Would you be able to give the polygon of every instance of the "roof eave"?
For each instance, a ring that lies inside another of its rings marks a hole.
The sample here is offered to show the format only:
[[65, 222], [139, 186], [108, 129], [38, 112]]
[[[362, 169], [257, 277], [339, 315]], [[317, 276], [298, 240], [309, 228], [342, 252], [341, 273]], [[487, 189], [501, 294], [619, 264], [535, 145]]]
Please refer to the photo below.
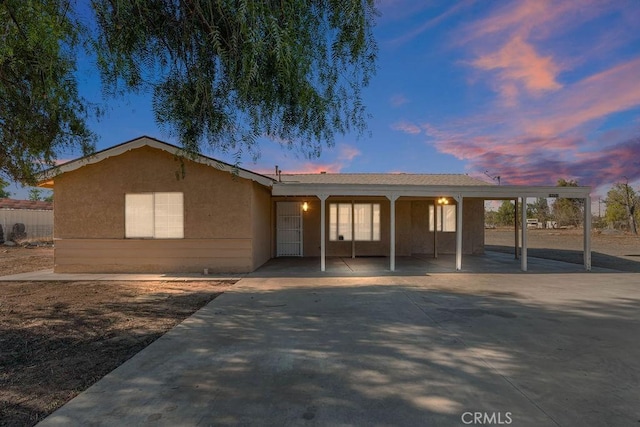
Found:
[[251, 180], [268, 187], [272, 186], [275, 181], [269, 177], [237, 167], [215, 159], [199, 154], [194, 155], [177, 146], [147, 136], [143, 136], [87, 156], [56, 166], [41, 173], [38, 178], [38, 186], [49, 188], [54, 188], [54, 178], [59, 175], [76, 170], [84, 166], [100, 162], [106, 159], [120, 155], [132, 150], [147, 146], [165, 151], [174, 155], [187, 158], [198, 163], [204, 164], [236, 175], [243, 178]]
[[292, 183], [274, 183], [272, 191], [273, 196], [317, 196], [321, 195], [334, 196], [387, 196], [392, 195], [414, 197], [431, 197], [452, 196], [473, 197], [489, 199], [511, 199], [519, 197], [549, 197], [586, 198], [592, 192], [590, 187], [525, 186], [467, 185], [429, 185], [353, 184], [314, 184]]

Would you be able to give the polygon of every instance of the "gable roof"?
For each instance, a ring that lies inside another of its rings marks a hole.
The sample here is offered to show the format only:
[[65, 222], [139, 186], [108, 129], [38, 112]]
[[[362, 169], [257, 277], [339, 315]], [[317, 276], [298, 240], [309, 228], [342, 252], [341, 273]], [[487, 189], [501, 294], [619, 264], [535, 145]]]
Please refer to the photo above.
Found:
[[[359, 185], [409, 185], [432, 186], [479, 186], [496, 185], [464, 174], [421, 174], [399, 173], [319, 173], [317, 174], [284, 174], [280, 175], [282, 184], [292, 183], [307, 184], [336, 184]], [[275, 180], [279, 179], [274, 175], [267, 175]]]
[[9, 209], [32, 210], [53, 210], [53, 202], [44, 201], [21, 200], [6, 198], [2, 198], [0, 201], [0, 209]]
[[198, 154], [194, 156], [179, 147], [148, 136], [142, 136], [117, 145], [90, 155], [70, 161], [47, 170], [41, 173], [38, 181], [40, 186], [45, 187], [51, 187], [53, 184], [52, 180], [58, 175], [76, 170], [84, 166], [96, 163], [111, 157], [117, 156], [126, 152], [132, 150], [146, 146], [165, 151], [173, 155], [181, 156], [196, 162], [214, 167], [219, 170], [225, 171], [256, 182], [265, 186], [270, 186], [275, 182], [272, 178], [241, 168], [232, 165], [213, 158]]

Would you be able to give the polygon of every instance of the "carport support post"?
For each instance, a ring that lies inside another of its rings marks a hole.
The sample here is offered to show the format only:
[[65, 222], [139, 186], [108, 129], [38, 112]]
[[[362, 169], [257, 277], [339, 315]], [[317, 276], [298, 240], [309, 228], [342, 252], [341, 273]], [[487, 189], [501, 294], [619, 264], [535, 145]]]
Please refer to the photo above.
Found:
[[395, 209], [395, 202], [398, 196], [394, 194], [391, 194], [386, 196], [390, 201], [390, 271], [395, 271], [395, 239], [396, 241], [395, 218], [396, 214]]
[[591, 200], [590, 196], [586, 196], [584, 201], [585, 205], [584, 210], [584, 220], [583, 224], [584, 242], [584, 266], [586, 271], [591, 271]]
[[[527, 271], [527, 212], [526, 208], [527, 198], [522, 196], [521, 220], [522, 219], [521, 223], [522, 229], [522, 238], [521, 261], [521, 270], [525, 272]], [[517, 200], [516, 203], [517, 206]]]
[[514, 244], [515, 258], [517, 261], [518, 257], [519, 237], [518, 223], [518, 198], [514, 199], [514, 234]]
[[462, 195], [455, 196], [457, 202], [457, 206], [456, 213], [457, 211], [456, 241], [456, 271], [461, 271], [462, 267], [462, 242], [463, 210], [463, 199]]
[[321, 194], [316, 196], [320, 199], [321, 211], [321, 220], [320, 218], [321, 225], [320, 229], [321, 234], [320, 238], [321, 248], [321, 271], [324, 272], [326, 271], [326, 205], [326, 200], [328, 196], [325, 194]]

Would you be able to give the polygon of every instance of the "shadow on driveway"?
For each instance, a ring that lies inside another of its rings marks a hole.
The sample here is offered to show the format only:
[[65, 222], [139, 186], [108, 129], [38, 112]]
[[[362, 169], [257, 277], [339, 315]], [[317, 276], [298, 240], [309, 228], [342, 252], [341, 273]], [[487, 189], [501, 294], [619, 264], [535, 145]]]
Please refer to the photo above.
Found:
[[43, 422], [44, 426], [69, 424], [128, 425], [151, 423], [158, 425], [460, 425], [463, 413], [477, 411], [505, 418], [508, 414], [515, 426], [578, 425], [636, 425], [640, 419], [640, 341], [640, 295], [635, 274], [524, 275], [463, 274], [422, 277], [333, 278], [247, 278], [89, 389]]

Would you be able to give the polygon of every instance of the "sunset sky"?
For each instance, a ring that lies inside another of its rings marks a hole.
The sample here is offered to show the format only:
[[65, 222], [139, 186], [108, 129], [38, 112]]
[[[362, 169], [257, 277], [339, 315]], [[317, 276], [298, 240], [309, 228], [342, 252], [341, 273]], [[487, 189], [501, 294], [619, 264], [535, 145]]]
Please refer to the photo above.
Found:
[[[358, 139], [356, 135], [339, 136], [333, 148], [325, 148], [320, 158], [312, 161], [269, 140], [262, 141], [261, 158], [256, 162], [244, 157], [242, 167], [271, 174], [276, 164], [286, 172], [371, 172], [466, 173], [489, 180], [484, 173], [501, 177], [502, 184], [554, 185], [559, 178], [572, 179], [593, 187], [593, 196], [604, 195], [612, 184], [627, 179], [638, 189], [640, 183], [640, 0], [597, 1], [593, 0], [436, 1], [416, 0], [379, 0], [380, 16], [374, 32], [379, 46], [378, 72], [364, 96], [371, 116], [368, 134]], [[177, 144], [155, 124], [149, 96], [136, 96], [109, 101], [106, 117], [90, 126], [99, 136], [99, 150], [145, 134]], [[80, 64], [81, 88], [86, 99], [100, 101], [101, 90], [90, 64]], [[233, 161], [230, 154], [207, 152], [223, 160]]]

